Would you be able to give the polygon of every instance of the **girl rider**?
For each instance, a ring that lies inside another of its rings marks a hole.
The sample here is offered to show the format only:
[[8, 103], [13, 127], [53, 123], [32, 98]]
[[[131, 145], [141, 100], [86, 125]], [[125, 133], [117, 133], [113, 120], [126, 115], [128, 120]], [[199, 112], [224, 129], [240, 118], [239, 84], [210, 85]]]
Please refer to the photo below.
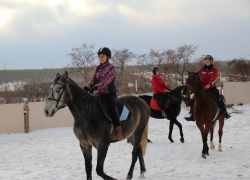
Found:
[[115, 79], [116, 71], [114, 66], [109, 63], [109, 59], [111, 58], [111, 53], [110, 49], [106, 47], [101, 47], [103, 48], [100, 48], [97, 54], [98, 54], [98, 58], [100, 62], [100, 64], [95, 68], [94, 73], [91, 79], [88, 83], [84, 88], [84, 90], [89, 91], [92, 93], [94, 92], [95, 95], [100, 94], [105, 100], [106, 101], [110, 111], [112, 121], [117, 131], [117, 133], [114, 137], [114, 139], [122, 139], [122, 133], [120, 120], [117, 112], [117, 100], [118, 98], [117, 93], [117, 89], [115, 83]]
[[[228, 113], [225, 107], [223, 100], [220, 96], [219, 94], [219, 90], [216, 88], [215, 84], [217, 77], [218, 73], [217, 68], [214, 67], [212, 63], [213, 63], [213, 57], [210, 55], [206, 55], [204, 58], [205, 64], [199, 71], [199, 75], [201, 79], [203, 86], [215, 96], [217, 100], [218, 104], [219, 107], [226, 119], [228, 119], [231, 117]], [[190, 111], [189, 116], [188, 116], [184, 118], [188, 121], [195, 121], [192, 112], [193, 114], [193, 109], [194, 99], [191, 99], [190, 106]]]
[[153, 73], [151, 83], [153, 87], [153, 98], [156, 99], [157, 99], [157, 103], [161, 109], [162, 115], [162, 117], [166, 117], [166, 115], [164, 113], [165, 107], [167, 102], [167, 98], [165, 94], [165, 89], [166, 89], [170, 91], [171, 89], [170, 87], [166, 85], [160, 74], [160, 71], [158, 67], [153, 67], [152, 71]]

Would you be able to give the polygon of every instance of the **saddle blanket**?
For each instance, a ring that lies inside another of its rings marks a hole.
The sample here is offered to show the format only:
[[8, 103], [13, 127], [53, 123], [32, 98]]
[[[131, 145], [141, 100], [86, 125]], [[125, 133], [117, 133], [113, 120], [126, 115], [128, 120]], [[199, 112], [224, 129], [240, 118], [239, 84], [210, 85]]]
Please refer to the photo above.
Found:
[[[162, 109], [158, 106], [157, 101], [157, 99], [151, 98], [150, 105], [151, 108], [155, 110], [160, 110]], [[166, 110], [169, 106], [169, 102], [168, 102], [165, 107]]]
[[120, 121], [124, 121], [128, 119], [129, 119], [130, 113], [129, 109], [125, 106], [127, 105], [123, 105], [123, 107], [122, 111], [119, 112], [121, 112], [120, 115]]

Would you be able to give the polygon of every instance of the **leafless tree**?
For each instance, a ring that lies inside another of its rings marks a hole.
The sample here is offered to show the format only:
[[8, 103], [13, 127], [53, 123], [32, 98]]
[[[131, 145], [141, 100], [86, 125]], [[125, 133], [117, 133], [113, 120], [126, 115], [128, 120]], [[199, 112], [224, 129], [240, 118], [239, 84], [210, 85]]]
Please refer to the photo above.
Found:
[[80, 73], [83, 77], [84, 81], [83, 82], [84, 84], [88, 82], [90, 80], [94, 67], [94, 66], [96, 63], [97, 56], [96, 55], [93, 51], [94, 51], [94, 45], [89, 45], [86, 43], [85, 43], [79, 48], [72, 48], [72, 52], [67, 55], [71, 57], [71, 64], [70, 64], [66, 67], [70, 70], [68, 71], [71, 72]]
[[177, 77], [183, 86], [185, 82], [185, 78], [184, 75], [185, 75], [187, 71], [190, 66], [190, 60], [192, 56], [198, 48], [198, 44], [197, 46], [189, 45], [182, 45], [184, 46], [179, 46], [175, 52], [172, 56], [173, 56], [172, 60], [174, 67], [175, 73], [179, 75], [179, 78], [177, 75], [176, 79]]
[[124, 77], [126, 73], [125, 65], [129, 64], [127, 63], [132, 61], [132, 59], [136, 57], [135, 53], [132, 52], [127, 49], [122, 49], [124, 50], [113, 50], [114, 54], [112, 57], [111, 61], [112, 63], [116, 68], [116, 85], [118, 89], [119, 94], [123, 94], [122, 93], [124, 89], [124, 86], [126, 86], [124, 81]]

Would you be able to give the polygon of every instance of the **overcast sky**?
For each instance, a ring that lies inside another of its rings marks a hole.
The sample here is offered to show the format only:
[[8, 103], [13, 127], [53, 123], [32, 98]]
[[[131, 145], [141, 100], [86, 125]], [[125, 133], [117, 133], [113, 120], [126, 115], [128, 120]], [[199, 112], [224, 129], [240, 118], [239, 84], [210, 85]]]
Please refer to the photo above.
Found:
[[2, 63], [6, 63], [8, 69], [34, 69], [51, 68], [61, 68], [67, 66], [70, 62], [70, 57], [67, 56], [74, 47], [79, 47], [84, 43], [95, 45], [95, 51], [104, 46], [117, 50], [126, 48], [138, 54], [148, 53], [152, 49], [156, 50], [169, 49], [176, 49], [178, 46], [186, 44], [198, 45], [198, 49], [193, 57], [194, 59], [204, 54], [212, 54], [216, 59], [225, 60], [229, 60], [242, 57], [250, 58], [250, 0], [0, 0], [0, 69], [4, 68]]

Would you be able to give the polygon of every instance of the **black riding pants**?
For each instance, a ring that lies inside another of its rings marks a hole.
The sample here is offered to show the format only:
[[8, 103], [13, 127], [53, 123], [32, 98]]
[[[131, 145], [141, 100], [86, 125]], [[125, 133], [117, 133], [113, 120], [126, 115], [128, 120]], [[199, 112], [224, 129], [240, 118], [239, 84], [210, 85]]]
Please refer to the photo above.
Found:
[[162, 109], [160, 110], [165, 110], [165, 108], [167, 101], [166, 95], [163, 93], [155, 93], [154, 95], [153, 93], [153, 98], [156, 99], [157, 99], [157, 103], [160, 108]]
[[118, 98], [117, 93], [111, 93], [109, 94], [101, 94], [101, 95], [105, 100], [107, 104], [110, 111], [112, 121], [115, 127], [118, 126], [122, 125], [121, 124], [120, 122], [119, 115], [117, 106], [117, 102]]
[[220, 101], [220, 98], [219, 91], [215, 86], [207, 90], [210, 91], [213, 95], [214, 96], [215, 96], [217, 101]]

